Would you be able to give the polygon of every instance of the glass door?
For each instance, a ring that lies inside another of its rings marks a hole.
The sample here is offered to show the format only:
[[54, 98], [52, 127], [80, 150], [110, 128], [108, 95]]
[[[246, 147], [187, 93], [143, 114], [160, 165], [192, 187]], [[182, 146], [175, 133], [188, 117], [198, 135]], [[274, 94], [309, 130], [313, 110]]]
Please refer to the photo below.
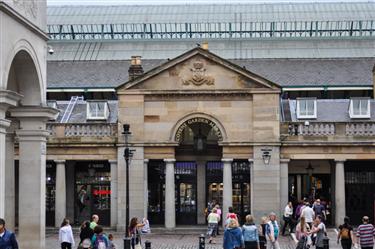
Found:
[[250, 193], [250, 167], [249, 162], [245, 161], [234, 161], [232, 165], [232, 176], [233, 180], [232, 187], [232, 203], [234, 211], [239, 217], [239, 221], [242, 225], [245, 221], [246, 215], [250, 214], [251, 210]]
[[197, 185], [196, 178], [197, 180], [196, 170], [196, 166], [197, 167], [195, 162], [177, 162], [175, 168], [175, 193], [176, 215], [176, 220], [177, 224], [182, 225], [193, 225], [197, 224], [197, 198], [196, 200], [197, 192]]

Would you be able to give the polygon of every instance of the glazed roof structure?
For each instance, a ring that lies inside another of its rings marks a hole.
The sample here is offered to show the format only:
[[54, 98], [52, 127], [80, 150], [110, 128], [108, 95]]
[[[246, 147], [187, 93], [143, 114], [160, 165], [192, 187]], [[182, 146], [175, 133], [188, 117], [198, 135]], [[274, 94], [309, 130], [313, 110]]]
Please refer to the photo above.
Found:
[[318, 3], [284, 3], [262, 4], [219, 4], [171, 5], [136, 5], [108, 6], [48, 6], [48, 32], [52, 40], [63, 40], [150, 39], [173, 39], [216, 38], [220, 39], [227, 38], [285, 38], [334, 37], [366, 37], [375, 35], [375, 2], [340, 3], [323, 2]]

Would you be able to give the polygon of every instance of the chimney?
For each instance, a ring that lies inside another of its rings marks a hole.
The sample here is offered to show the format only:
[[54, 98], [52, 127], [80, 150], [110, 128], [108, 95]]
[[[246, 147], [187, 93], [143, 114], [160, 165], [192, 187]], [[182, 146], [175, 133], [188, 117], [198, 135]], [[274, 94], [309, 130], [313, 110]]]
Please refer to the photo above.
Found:
[[131, 56], [131, 64], [128, 70], [129, 80], [133, 80], [138, 77], [142, 75], [143, 75], [144, 72], [141, 61], [141, 56]]
[[203, 48], [201, 49], [208, 50], [208, 43], [209, 42], [205, 41], [203, 42], [201, 47]]

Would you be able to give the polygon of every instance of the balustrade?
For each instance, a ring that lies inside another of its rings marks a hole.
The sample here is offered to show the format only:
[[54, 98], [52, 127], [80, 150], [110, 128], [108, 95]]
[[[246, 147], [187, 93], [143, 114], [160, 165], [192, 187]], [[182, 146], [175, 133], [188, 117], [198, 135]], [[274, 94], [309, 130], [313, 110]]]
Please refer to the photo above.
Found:
[[116, 136], [117, 130], [117, 124], [97, 124], [93, 123], [77, 124], [69, 124], [51, 123], [47, 125], [47, 129], [50, 133], [51, 136], [56, 137], [107, 137]]
[[335, 135], [335, 124], [333, 123], [315, 123], [311, 122], [307, 124], [303, 123], [290, 123], [288, 127], [288, 134], [294, 136], [299, 136], [297, 135], [306, 136], [324, 136]]
[[375, 136], [375, 123], [347, 123], [345, 127], [346, 135], [349, 136]]

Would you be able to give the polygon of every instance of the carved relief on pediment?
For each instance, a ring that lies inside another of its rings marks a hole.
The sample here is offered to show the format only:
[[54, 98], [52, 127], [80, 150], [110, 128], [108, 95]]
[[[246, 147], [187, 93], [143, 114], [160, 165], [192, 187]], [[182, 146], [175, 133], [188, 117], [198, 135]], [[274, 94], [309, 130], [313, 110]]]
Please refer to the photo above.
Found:
[[198, 86], [205, 85], [203, 84], [210, 85], [214, 85], [215, 79], [211, 76], [206, 74], [206, 67], [205, 69], [204, 64], [201, 60], [197, 59], [194, 63], [193, 61], [193, 66], [190, 70], [192, 74], [191, 77], [190, 77], [186, 79], [182, 79], [183, 86], [184, 85], [188, 85], [192, 84]]
[[35, 19], [37, 17], [38, 9], [37, 0], [13, 0], [14, 5], [20, 10], [24, 12], [27, 17], [31, 17]]

